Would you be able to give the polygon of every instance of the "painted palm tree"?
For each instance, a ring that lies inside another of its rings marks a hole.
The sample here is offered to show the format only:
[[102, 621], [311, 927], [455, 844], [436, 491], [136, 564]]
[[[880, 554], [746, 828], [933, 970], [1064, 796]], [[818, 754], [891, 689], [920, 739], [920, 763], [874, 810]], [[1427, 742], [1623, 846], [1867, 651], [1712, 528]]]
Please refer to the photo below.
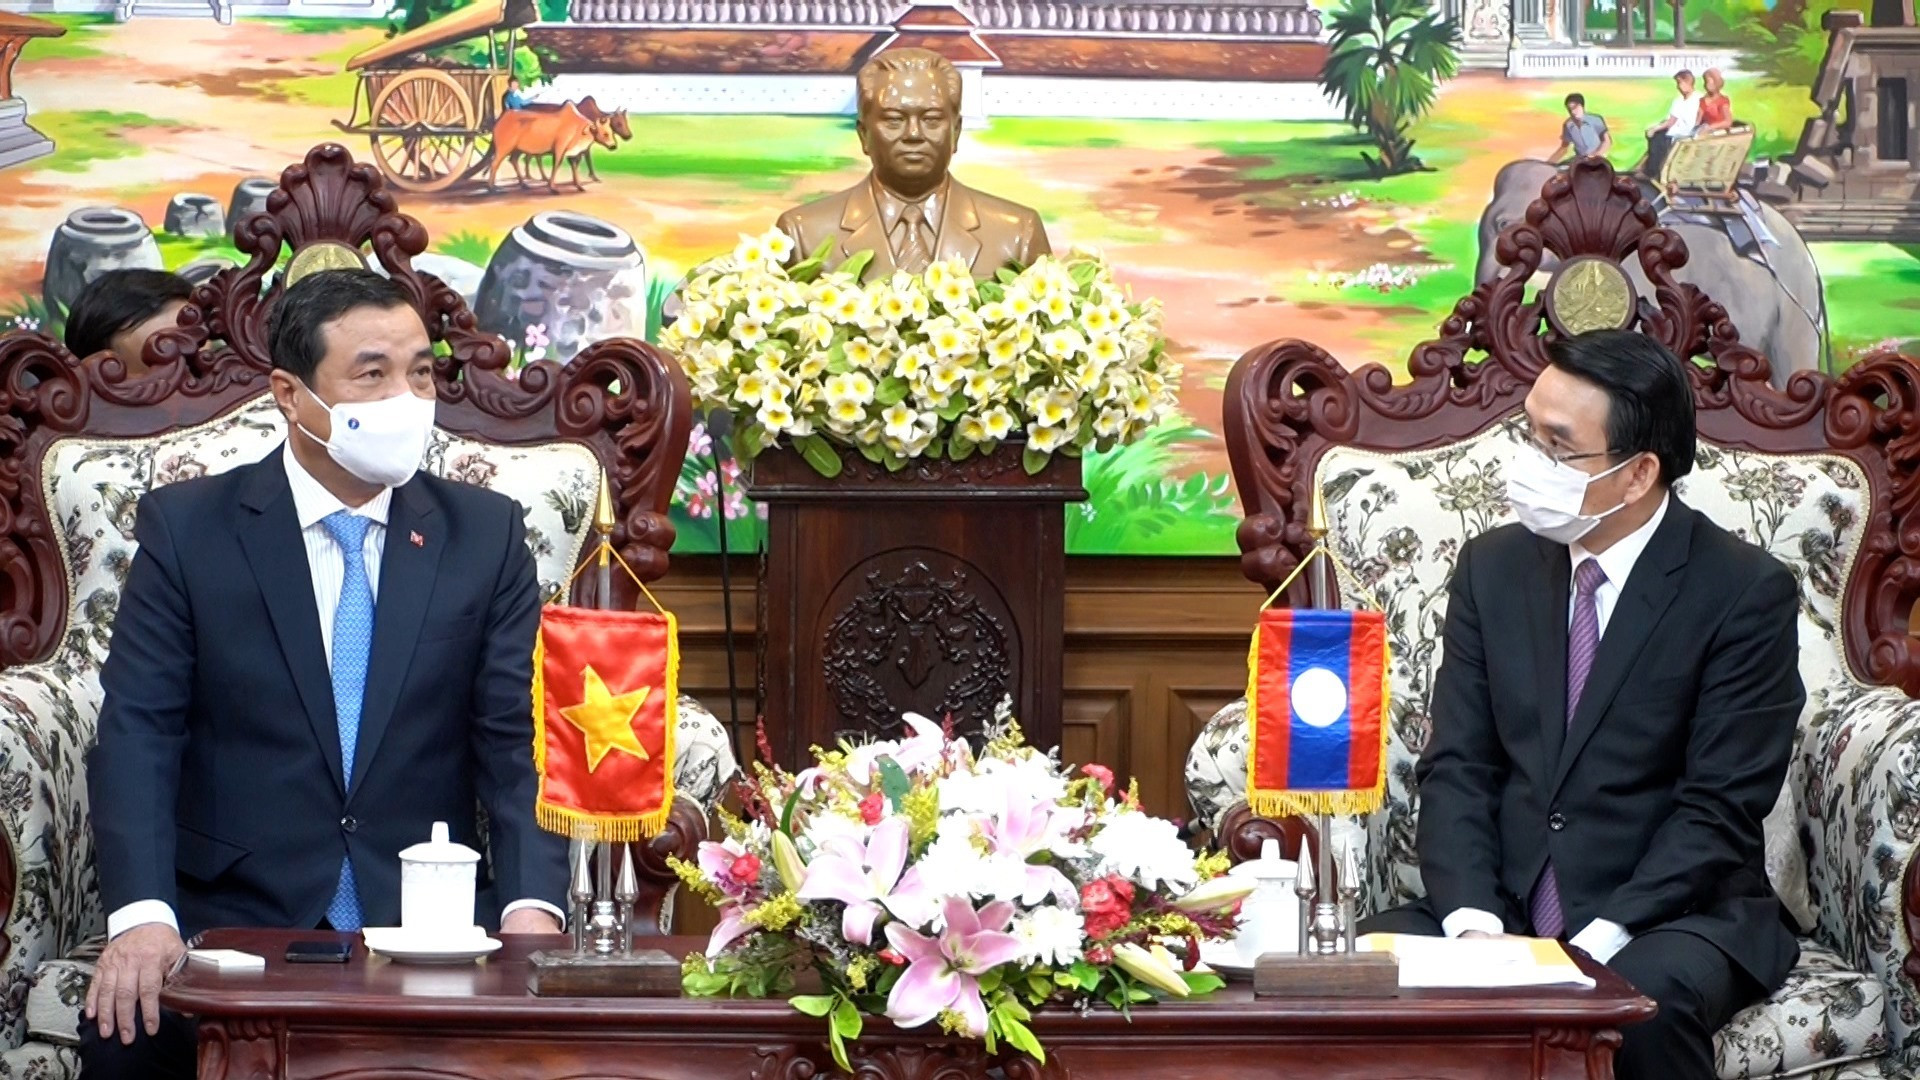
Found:
[[1349, 122], [1369, 135], [1380, 156], [1362, 155], [1376, 178], [1421, 169], [1407, 134], [1412, 122], [1432, 108], [1439, 83], [1458, 72], [1458, 26], [1436, 13], [1428, 0], [1344, 0], [1332, 17], [1329, 51], [1320, 80], [1323, 89], [1341, 105]]

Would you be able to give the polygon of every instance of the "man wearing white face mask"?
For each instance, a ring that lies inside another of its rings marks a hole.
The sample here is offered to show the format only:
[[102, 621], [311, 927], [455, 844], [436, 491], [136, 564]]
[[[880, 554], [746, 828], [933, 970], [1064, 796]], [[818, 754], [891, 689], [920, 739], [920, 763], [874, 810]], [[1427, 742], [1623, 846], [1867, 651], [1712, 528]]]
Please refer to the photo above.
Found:
[[213, 926], [351, 930], [399, 923], [399, 851], [449, 821], [456, 839], [477, 847], [476, 801], [489, 811], [491, 858], [480, 873], [479, 918], [506, 933], [556, 932], [566, 888], [566, 844], [533, 822], [531, 657], [538, 615], [537, 585], [519, 506], [499, 494], [417, 473], [435, 416], [432, 343], [405, 293], [377, 273], [335, 270], [303, 278], [279, 299], [270, 325], [271, 391], [289, 427], [287, 444], [258, 464], [153, 490], [138, 505], [138, 543], [101, 680], [105, 698], [87, 776], [109, 940], [87, 999], [81, 1059], [87, 1077], [192, 1077], [195, 1067], [192, 1023], [157, 1009], [159, 987], [190, 936]]
[[1431, 734], [1416, 770], [1421, 801], [1417, 841], [1426, 898], [1368, 920], [1362, 930], [1476, 936], [1512, 933], [1563, 938], [1621, 973], [1660, 1005], [1655, 1020], [1626, 1030], [1617, 1065], [1621, 1080], [1712, 1080], [1714, 1034], [1735, 1012], [1779, 987], [1797, 956], [1795, 937], [1765, 874], [1762, 823], [1783, 785], [1804, 692], [1798, 673], [1798, 589], [1789, 569], [1681, 503], [1670, 487], [1693, 466], [1695, 439], [1692, 392], [1683, 364], [1642, 334], [1605, 330], [1557, 342], [1525, 405], [1528, 434], [1506, 473], [1508, 496], [1520, 524], [1496, 529], [1463, 545], [1450, 584], [1442, 660], [1431, 702]]

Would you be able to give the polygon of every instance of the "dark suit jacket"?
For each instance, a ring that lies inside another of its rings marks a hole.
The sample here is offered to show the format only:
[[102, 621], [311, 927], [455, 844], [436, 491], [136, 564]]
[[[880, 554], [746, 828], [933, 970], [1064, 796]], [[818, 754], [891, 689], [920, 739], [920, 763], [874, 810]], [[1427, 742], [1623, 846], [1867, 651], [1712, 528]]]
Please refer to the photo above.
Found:
[[[977, 279], [991, 277], [1011, 261], [1025, 266], [1051, 251], [1043, 225], [1034, 210], [967, 187], [950, 178], [940, 213], [934, 262], [957, 257], [968, 263]], [[833, 267], [861, 250], [875, 253], [863, 276], [870, 280], [891, 275], [896, 267], [869, 176], [853, 187], [786, 211], [778, 220], [778, 227], [796, 240], [793, 261], [803, 260], [830, 237], [837, 241], [828, 262]]]
[[1417, 768], [1420, 799], [1417, 840], [1423, 878], [1436, 915], [1467, 906], [1499, 914], [1512, 932], [1525, 932], [1528, 899], [1551, 853], [1570, 933], [1604, 917], [1637, 935], [1658, 927], [1691, 932], [1713, 943], [1769, 990], [1781, 984], [1798, 950], [1764, 870], [1762, 824], [1784, 782], [1804, 692], [1798, 672], [1798, 589], [1790, 571], [1763, 551], [1734, 537], [1674, 498], [1619, 594], [1570, 729], [1565, 716], [1570, 566], [1569, 549], [1508, 525], [1464, 545], [1450, 587], [1444, 654], [1432, 701], [1432, 734]]
[[489, 811], [491, 880], [483, 861], [477, 919], [492, 927], [502, 902], [540, 898], [565, 909], [566, 842], [535, 827], [531, 711], [531, 656], [540, 605], [520, 507], [499, 494], [421, 474], [394, 491], [383, 550], [367, 686], [351, 788], [344, 788], [338, 727], [308, 562], [281, 453], [258, 464], [153, 490], [137, 506], [137, 552], [120, 605], [102, 680], [105, 697], [87, 773], [102, 895], [108, 912], [142, 898], [170, 902], [186, 935], [214, 926], [315, 927], [323, 918], [346, 855], [353, 861], [367, 925], [397, 925], [400, 901], [398, 851], [428, 838], [433, 821], [447, 821], [455, 839], [477, 848], [476, 799]]

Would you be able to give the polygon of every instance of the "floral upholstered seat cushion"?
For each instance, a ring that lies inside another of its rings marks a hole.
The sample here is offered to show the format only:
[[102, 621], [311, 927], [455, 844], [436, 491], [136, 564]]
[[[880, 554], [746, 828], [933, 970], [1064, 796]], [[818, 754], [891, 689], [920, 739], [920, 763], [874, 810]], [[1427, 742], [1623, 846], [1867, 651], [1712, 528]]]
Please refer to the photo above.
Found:
[[1885, 1054], [1890, 1047], [1883, 1016], [1887, 988], [1874, 976], [1852, 969], [1836, 952], [1802, 938], [1800, 958], [1783, 985], [1765, 1000], [1741, 1011], [1715, 1036], [1716, 1072], [1720, 1080], [1796, 1076], [1845, 1062], [1873, 1060]]
[[[84, 785], [84, 753], [92, 742], [101, 695], [97, 676], [110, 642], [112, 621], [135, 551], [133, 528], [138, 498], [152, 488], [262, 460], [285, 440], [285, 426], [270, 398], [262, 396], [207, 424], [146, 439], [66, 439], [49, 446], [42, 465], [41, 488], [58, 529], [54, 539], [66, 569], [72, 603], [65, 635], [49, 659], [0, 674], [0, 824], [19, 868], [19, 886], [6, 925], [8, 944], [0, 976], [0, 1045], [18, 1045], [25, 1034], [28, 990], [43, 962], [66, 957], [103, 931]], [[509, 494], [521, 504], [543, 596], [554, 595], [564, 587], [590, 532], [601, 470], [595, 454], [583, 445], [563, 442], [531, 447], [496, 446], [436, 431], [423, 466], [430, 472]], [[691, 798], [712, 799], [735, 769], [730, 741], [717, 721], [696, 705], [682, 710], [679, 737], [683, 760], [694, 771], [681, 782]], [[59, 1057], [35, 1057], [40, 1067], [56, 1070]]]
[[[1700, 444], [1693, 472], [1676, 486], [1678, 496], [1725, 528], [1766, 549], [1792, 570], [1800, 585], [1800, 670], [1809, 694], [1790, 775], [1766, 824], [1768, 875], [1799, 924], [1855, 971], [1877, 974], [1883, 989], [1891, 986], [1907, 945], [1886, 929], [1897, 925], [1902, 861], [1875, 868], [1872, 882], [1861, 882], [1860, 854], [1873, 848], [1911, 852], [1915, 837], [1871, 806], [1920, 800], [1914, 779], [1872, 771], [1903, 759], [1887, 742], [1920, 750], [1920, 715], [1869, 716], [1861, 710], [1911, 708], [1903, 694], [1859, 685], [1845, 664], [1840, 625], [1841, 593], [1858, 555], [1866, 522], [1867, 481], [1857, 464], [1839, 455], [1766, 455]], [[1335, 446], [1322, 455], [1316, 475], [1327, 506], [1331, 545], [1387, 617], [1392, 653], [1387, 806], [1362, 821], [1369, 889], [1362, 904], [1379, 911], [1423, 894], [1414, 842], [1418, 797], [1413, 768], [1430, 730], [1428, 703], [1440, 659], [1448, 580], [1462, 543], [1510, 520], [1502, 468], [1520, 434], [1510, 422], [1440, 450], [1386, 454]], [[1244, 794], [1247, 740], [1244, 701], [1225, 708], [1203, 728], [1188, 757], [1186, 778], [1196, 815], [1213, 826]], [[1885, 1031], [1904, 1034], [1914, 1027], [1883, 993]]]

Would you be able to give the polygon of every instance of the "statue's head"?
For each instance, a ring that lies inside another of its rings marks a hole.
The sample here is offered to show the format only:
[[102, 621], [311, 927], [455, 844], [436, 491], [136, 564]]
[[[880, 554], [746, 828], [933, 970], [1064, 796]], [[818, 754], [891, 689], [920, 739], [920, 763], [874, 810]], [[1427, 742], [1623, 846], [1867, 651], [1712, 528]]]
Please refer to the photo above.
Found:
[[858, 134], [878, 181], [889, 190], [912, 199], [933, 189], [944, 179], [959, 138], [962, 86], [959, 71], [945, 58], [926, 49], [908, 48], [886, 51], [864, 65], [858, 73]]

